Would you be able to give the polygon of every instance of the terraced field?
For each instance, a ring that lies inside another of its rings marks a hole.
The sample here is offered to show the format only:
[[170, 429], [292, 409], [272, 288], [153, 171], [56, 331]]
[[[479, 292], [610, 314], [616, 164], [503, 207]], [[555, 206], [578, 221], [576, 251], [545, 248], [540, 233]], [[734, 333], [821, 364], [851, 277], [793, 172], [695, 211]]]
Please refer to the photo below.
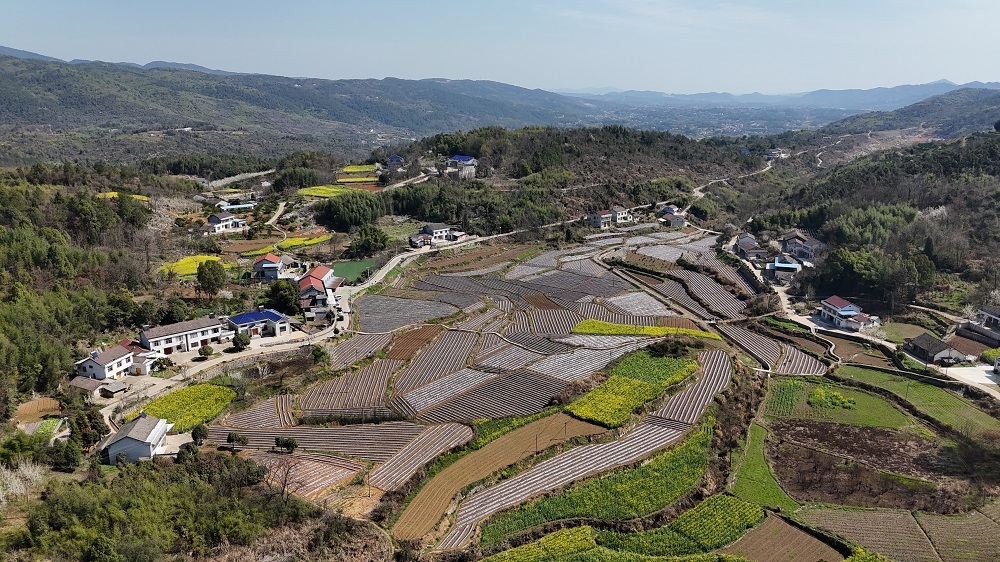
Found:
[[531, 323], [534, 328], [535, 333], [546, 335], [563, 335], [571, 333], [574, 326], [576, 326], [584, 318], [575, 312], [562, 309], [542, 309], [530, 311]]
[[785, 562], [837, 562], [844, 559], [843, 555], [811, 535], [787, 523], [778, 516], [769, 515], [764, 522], [750, 531], [733, 544], [721, 551], [726, 554], [740, 555], [752, 560], [771, 560]]
[[780, 362], [775, 369], [776, 373], [783, 374], [812, 375], [821, 375], [827, 373], [827, 368], [822, 362], [792, 346], [782, 343], [781, 345], [784, 353]]
[[562, 414], [556, 414], [541, 419], [518, 429], [467, 455], [442, 471], [428, 482], [415, 497], [396, 523], [392, 530], [393, 535], [400, 539], [420, 539], [434, 528], [458, 493], [467, 486], [536, 453], [536, 447], [546, 449], [578, 436], [600, 434], [604, 429]]
[[436, 407], [470, 390], [501, 375], [497, 374], [465, 368], [434, 380], [424, 385], [396, 395], [390, 402], [390, 406], [395, 410], [410, 418], [418, 417], [422, 412]]
[[449, 331], [444, 334], [435, 342], [421, 353], [412, 363], [396, 380], [396, 388], [401, 392], [405, 392], [426, 384], [432, 381], [464, 368], [473, 348], [478, 340], [478, 336], [474, 333]]
[[292, 411], [295, 395], [282, 395], [269, 398], [257, 405], [245, 411], [230, 416], [224, 421], [225, 425], [236, 428], [292, 427], [296, 424]]
[[[276, 437], [294, 438], [302, 449], [324, 451], [376, 462], [386, 461], [426, 429], [424, 426], [407, 422], [386, 422], [388, 423], [343, 426], [337, 427], [310, 427], [247, 429], [236, 430], [239, 434], [248, 438], [249, 444], [244, 448], [268, 450], [274, 447]], [[219, 445], [225, 445], [227, 436], [234, 429], [224, 426], [209, 426], [209, 442]]]
[[678, 315], [667, 306], [647, 293], [643, 292], [635, 292], [606, 299], [605, 302], [614, 307], [619, 313], [624, 314], [642, 316], [663, 316], [668, 317]]
[[369, 476], [369, 484], [387, 491], [396, 490], [412, 477], [423, 465], [440, 455], [471, 440], [473, 433], [467, 426], [455, 423], [448, 423], [429, 427], [396, 453], [387, 461], [372, 471]]
[[441, 325], [429, 325], [406, 331], [401, 335], [394, 339], [390, 348], [386, 355], [387, 359], [406, 361], [412, 359], [419, 349], [420, 349], [440, 333], [443, 328]]
[[403, 362], [391, 359], [378, 359], [356, 372], [344, 374], [338, 378], [315, 385], [306, 391], [300, 400], [299, 404], [304, 416], [311, 417], [331, 417], [376, 419], [380, 417], [387, 417], [392, 413], [384, 406], [384, 396], [391, 374], [402, 368]]
[[543, 354], [537, 353], [516, 345], [503, 343], [501, 347], [492, 352], [476, 358], [476, 366], [480, 368], [492, 370], [512, 370], [519, 369], [529, 364], [539, 360], [545, 357]]
[[528, 371], [518, 371], [492, 379], [485, 383], [422, 413], [420, 419], [428, 422], [439, 423], [450, 421], [470, 421], [487, 418], [495, 419], [504, 417], [530, 415], [540, 411], [550, 404], [552, 398], [561, 392], [566, 385], [563, 381]]
[[683, 308], [691, 312], [703, 320], [713, 321], [719, 319], [719, 317], [710, 312], [690, 296], [684, 286], [676, 281], [670, 280], [664, 280], [664, 281], [651, 287], [656, 291], [674, 302]]
[[315, 499], [332, 486], [342, 485], [357, 475], [366, 466], [355, 461], [334, 456], [312, 453], [296, 453], [292, 455], [260, 452], [251, 452], [247, 456], [270, 471], [267, 478], [270, 482], [280, 485], [285, 484], [289, 492], [308, 499]]
[[458, 311], [457, 307], [440, 302], [409, 299], [403, 299], [370, 294], [363, 296], [356, 301], [355, 305], [359, 318], [360, 329], [368, 332], [379, 333], [390, 332], [401, 327], [453, 314]]
[[715, 327], [730, 339], [757, 359], [765, 368], [769, 368], [777, 363], [782, 354], [782, 347], [779, 342], [752, 331], [733, 324], [720, 324]]
[[941, 562], [942, 560], [936, 552], [934, 546], [910, 512], [885, 510], [868, 510], [827, 508], [806, 506], [797, 513], [807, 523], [841, 536], [859, 544], [870, 552], [875, 552], [885, 555], [898, 562]]
[[329, 358], [330, 367], [334, 369], [343, 369], [356, 363], [368, 357], [389, 344], [391, 338], [390, 334], [355, 334], [348, 339], [339, 341], [331, 346], [327, 347]]
[[746, 307], [746, 303], [735, 296], [712, 278], [700, 273], [681, 269], [668, 272], [669, 276], [682, 280], [690, 292], [713, 311], [731, 319], [741, 319], [746, 317], [742, 314]]

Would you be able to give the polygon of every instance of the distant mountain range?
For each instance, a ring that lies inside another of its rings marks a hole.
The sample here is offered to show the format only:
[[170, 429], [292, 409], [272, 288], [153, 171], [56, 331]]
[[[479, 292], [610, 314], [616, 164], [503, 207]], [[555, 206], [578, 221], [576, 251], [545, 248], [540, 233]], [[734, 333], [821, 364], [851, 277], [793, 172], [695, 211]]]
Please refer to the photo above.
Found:
[[923, 127], [936, 136], [946, 138], [955, 138], [975, 132], [992, 130], [994, 125], [1000, 118], [1000, 90], [976, 88], [965, 88], [929, 98], [893, 111], [863, 113], [833, 123], [822, 128], [824, 132], [836, 134], [905, 129], [913, 127]]
[[[233, 73], [190, 64], [155, 62], [146, 64], [67, 61], [0, 46], [0, 164], [14, 164], [40, 159], [93, 158], [122, 161], [178, 152], [232, 152], [261, 156], [277, 156], [303, 149], [332, 150], [351, 157], [365, 156], [375, 147], [401, 143], [417, 137], [491, 126], [599, 126], [612, 124], [684, 134], [689, 137], [763, 135], [801, 129], [816, 129], [870, 109], [894, 110], [917, 101], [940, 107], [886, 116], [858, 117], [844, 128], [896, 125], [934, 112], [934, 122], [944, 124], [952, 114], [955, 125], [942, 130], [950, 132], [989, 128], [980, 121], [992, 113], [949, 107], [962, 96], [933, 103], [930, 96], [970, 91], [946, 81], [923, 85], [865, 90], [827, 90], [784, 96], [718, 93], [671, 95], [654, 92], [611, 92], [601, 95], [568, 95], [496, 82], [436, 78], [420, 80], [395, 79], [331, 80]], [[967, 93], [981, 103], [990, 96]], [[1000, 88], [1000, 84], [975, 84], [987, 88]]]
[[883, 111], [897, 109], [926, 99], [930, 97], [966, 88], [989, 89], [1000, 89], [1000, 82], [972, 82], [964, 84], [955, 84], [945, 79], [926, 84], [860, 89], [832, 90], [826, 89], [797, 94], [771, 95], [756, 93], [738, 95], [727, 93], [672, 94], [650, 91], [623, 91], [600, 94], [570, 93], [566, 94], [592, 100], [622, 103], [668, 106], [703, 106], [707, 105], [726, 106], [768, 106], [834, 108], [863, 111]]

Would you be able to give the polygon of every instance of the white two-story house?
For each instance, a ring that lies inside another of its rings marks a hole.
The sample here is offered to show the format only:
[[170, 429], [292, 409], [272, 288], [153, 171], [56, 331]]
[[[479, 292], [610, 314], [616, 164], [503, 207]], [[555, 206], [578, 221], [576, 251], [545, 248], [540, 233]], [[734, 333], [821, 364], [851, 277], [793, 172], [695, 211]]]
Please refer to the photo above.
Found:
[[223, 323], [223, 319], [217, 318], [213, 315], [206, 317], [168, 325], [144, 328], [140, 335], [139, 342], [141, 346], [152, 351], [166, 355], [176, 352], [194, 351], [203, 346], [220, 342], [232, 336], [231, 331], [227, 329]]
[[878, 316], [872, 316], [863, 313], [861, 307], [835, 295], [821, 301], [820, 317], [839, 328], [857, 331], [881, 325]]
[[88, 357], [75, 362], [78, 375], [100, 380], [109, 379], [119, 379], [128, 374], [133, 364], [133, 355], [130, 350], [120, 345], [115, 346], [103, 351], [94, 350]]

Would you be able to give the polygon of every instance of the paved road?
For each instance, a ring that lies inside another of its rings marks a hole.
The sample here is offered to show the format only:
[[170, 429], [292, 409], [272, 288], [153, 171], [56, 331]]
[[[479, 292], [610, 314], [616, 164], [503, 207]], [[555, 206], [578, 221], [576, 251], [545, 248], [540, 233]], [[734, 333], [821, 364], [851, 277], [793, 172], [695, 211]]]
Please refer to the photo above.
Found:
[[283, 213], [286, 205], [285, 201], [279, 202], [279, 204], [274, 214], [265, 224], [270, 225], [274, 225]]

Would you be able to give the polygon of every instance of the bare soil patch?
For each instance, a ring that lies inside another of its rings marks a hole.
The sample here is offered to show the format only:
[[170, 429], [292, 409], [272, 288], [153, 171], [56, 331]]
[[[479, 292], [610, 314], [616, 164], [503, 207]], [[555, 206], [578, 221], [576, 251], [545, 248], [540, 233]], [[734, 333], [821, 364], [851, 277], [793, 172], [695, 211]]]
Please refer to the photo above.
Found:
[[434, 338], [444, 327], [440, 325], [429, 325], [408, 331], [396, 338], [386, 356], [386, 358], [404, 361], [411, 359], [421, 347]]
[[60, 413], [60, 405], [58, 401], [52, 398], [42, 397], [20, 404], [17, 409], [15, 416], [15, 421], [25, 423], [30, 423], [42, 420], [45, 415], [55, 415]]
[[540, 310], [558, 310], [562, 308], [553, 302], [544, 294], [538, 293], [538, 294], [525, 295], [524, 299], [534, 307]]
[[796, 346], [810, 351], [820, 356], [825, 356], [828, 348], [828, 346], [804, 337], [795, 336], [780, 332], [767, 328], [762, 325], [758, 325], [754, 327], [757, 331], [780, 340], [784, 339], [795, 343]]
[[741, 555], [752, 560], [764, 562], [776, 561], [787, 562], [834, 562], [844, 560], [843, 556], [833, 548], [807, 533], [789, 524], [776, 515], [769, 515], [764, 521], [733, 544], [721, 551], [726, 554]]
[[842, 361], [880, 367], [895, 368], [891, 361], [882, 354], [877, 348], [865, 345], [848, 340], [826, 335], [822, 335], [821, 337], [834, 343], [835, 345], [833, 353], [840, 357]]

